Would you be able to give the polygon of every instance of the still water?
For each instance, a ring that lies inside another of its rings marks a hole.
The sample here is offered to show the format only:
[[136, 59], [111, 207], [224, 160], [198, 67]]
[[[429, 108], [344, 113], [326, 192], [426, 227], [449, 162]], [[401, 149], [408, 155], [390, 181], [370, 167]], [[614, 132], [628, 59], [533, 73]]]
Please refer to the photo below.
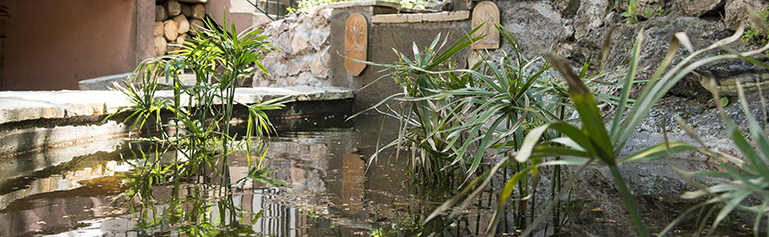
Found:
[[[429, 232], [436, 229], [418, 228], [421, 220], [450, 195], [434, 190], [420, 190], [419, 185], [409, 185], [408, 165], [405, 153], [396, 159], [393, 149], [382, 152], [376, 162], [368, 163], [368, 158], [379, 148], [397, 137], [398, 121], [371, 115], [348, 121], [343, 117], [275, 121], [279, 136], [272, 136], [265, 163], [275, 171], [267, 176], [285, 182], [283, 188], [275, 188], [246, 178], [250, 171], [248, 157], [236, 154], [229, 155], [230, 189], [222, 188], [222, 177], [199, 177], [203, 182], [190, 180], [172, 185], [151, 185], [151, 198], [135, 198], [128, 201], [124, 194], [132, 188], [149, 183], [142, 177], [132, 176], [134, 165], [143, 161], [132, 158], [142, 151], [153, 151], [145, 144], [130, 143], [121, 138], [57, 148], [0, 159], [0, 228], [0, 236], [297, 236], [412, 236], [417, 231]], [[590, 178], [595, 171], [585, 172], [584, 181], [594, 185], [580, 185], [573, 197], [560, 208], [567, 216], [566, 235], [632, 236], [636, 234], [629, 221], [618, 221], [614, 217], [625, 215], [619, 198], [593, 200], [583, 193], [601, 193], [612, 188], [602, 178]], [[491, 206], [494, 196], [485, 191], [457, 223], [447, 224], [450, 228], [436, 230], [447, 236], [470, 236], [485, 229], [492, 212]], [[657, 202], [658, 196], [640, 196], [635, 199], [648, 215], [643, 217], [652, 232], [658, 232], [685, 208], [681, 202]], [[751, 233], [746, 225], [734, 223], [733, 227], [720, 228], [714, 236], [743, 236]], [[175, 151], [147, 152], [147, 158], [167, 163], [178, 157]], [[515, 235], [515, 230], [511, 227], [518, 216], [508, 213], [499, 232]], [[691, 236], [696, 225], [690, 223], [672, 236]], [[551, 236], [554, 228], [546, 222], [534, 236]], [[616, 213], [602, 210], [615, 207]], [[493, 182], [498, 186], [507, 179]], [[545, 182], [540, 187], [551, 186]]]
[[[214, 235], [251, 236], [346, 236], [369, 235], [375, 231], [404, 232], [416, 222], [424, 208], [419, 198], [410, 195], [406, 173], [406, 158], [395, 159], [392, 153], [385, 153], [375, 162], [368, 165], [367, 160], [376, 149], [392, 139], [397, 131], [397, 122], [391, 121], [383, 125], [381, 116], [368, 116], [351, 121], [328, 117], [320, 124], [306, 120], [297, 122], [278, 124], [279, 136], [273, 136], [265, 161], [270, 167], [277, 170], [270, 177], [285, 181], [286, 187], [278, 189], [245, 178], [249, 172], [248, 159], [243, 155], [232, 155], [229, 160], [230, 178], [236, 188], [226, 191], [219, 186], [202, 184], [160, 185], [153, 186], [152, 200], [135, 198], [128, 202], [122, 194], [128, 188], [124, 173], [132, 173], [133, 154], [143, 147], [118, 138], [97, 143], [56, 149], [0, 160], [0, 188], [0, 227], [0, 236], [188, 236], [192, 232]], [[160, 160], [173, 156], [173, 152], [158, 153]]]

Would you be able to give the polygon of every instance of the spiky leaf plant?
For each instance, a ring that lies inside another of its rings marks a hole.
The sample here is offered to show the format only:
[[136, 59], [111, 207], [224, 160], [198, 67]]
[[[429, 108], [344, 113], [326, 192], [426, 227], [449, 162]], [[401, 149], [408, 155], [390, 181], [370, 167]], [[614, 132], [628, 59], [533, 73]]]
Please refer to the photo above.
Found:
[[[516, 162], [534, 162], [530, 168], [512, 176], [503, 189], [497, 203], [498, 207], [493, 220], [486, 231], [486, 235], [493, 235], [497, 224], [503, 214], [504, 206], [513, 190], [512, 186], [527, 172], [534, 171], [540, 166], [566, 164], [583, 166], [592, 165], [599, 165], [608, 167], [637, 230], [640, 236], [649, 236], [627, 187], [617, 167], [626, 163], [650, 160], [682, 151], [696, 148], [684, 142], [670, 142], [655, 145], [629, 155], [622, 156], [619, 152], [642, 119], [656, 102], [667, 93], [673, 85], [697, 67], [718, 60], [748, 56], [764, 50], [763, 49], [747, 52], [742, 55], [736, 54], [723, 54], [696, 60], [702, 54], [722, 47], [739, 39], [742, 32], [742, 27], [733, 36], [719, 41], [704, 49], [694, 51], [685, 33], [676, 33], [666, 57], [661, 63], [657, 71], [649, 80], [635, 103], [630, 104], [630, 89], [633, 83], [644, 34], [643, 30], [639, 32], [619, 99], [613, 118], [608, 119], [613, 122], [607, 126], [599, 111], [593, 94], [584, 84], [578, 74], [574, 73], [569, 64], [563, 59], [553, 54], [546, 55], [547, 59], [561, 74], [567, 80], [569, 97], [580, 118], [580, 123], [576, 124], [561, 121], [551, 122], [533, 129], [526, 135], [521, 148], [512, 159], [499, 162], [491, 170], [472, 182], [464, 191], [435, 210], [428, 219], [435, 217], [464, 200], [457, 210], [463, 209], [468, 200], [475, 199], [483, 188], [491, 181], [492, 174]], [[679, 45], [684, 45], [691, 54], [673, 68], [667, 69], [678, 49]], [[552, 201], [545, 210], [521, 235], [528, 235], [554, 206]], [[584, 159], [542, 162], [542, 158], [566, 156]], [[542, 140], [547, 131], [556, 131], [564, 137]], [[568, 190], [573, 180], [569, 180], [563, 189]], [[457, 216], [456, 210], [448, 217]]]

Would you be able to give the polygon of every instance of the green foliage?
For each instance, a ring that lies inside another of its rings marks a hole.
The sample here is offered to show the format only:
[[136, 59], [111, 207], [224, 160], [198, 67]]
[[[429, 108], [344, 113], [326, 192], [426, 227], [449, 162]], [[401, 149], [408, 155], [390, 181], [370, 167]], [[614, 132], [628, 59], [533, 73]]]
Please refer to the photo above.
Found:
[[[742, 154], [742, 158], [710, 148], [678, 117], [678, 123], [699, 143], [696, 149], [702, 153], [714, 158], [721, 164], [722, 170], [711, 172], [687, 172], [679, 169], [675, 170], [700, 190], [685, 193], [682, 198], [696, 199], [708, 196], [707, 200], [687, 210], [669, 224], [660, 234], [660, 237], [670, 232], [677, 226], [699, 213], [697, 235], [701, 234], [708, 223], [711, 227], [706, 232], [710, 237], [719, 224], [728, 219], [728, 215], [735, 210], [744, 210], [755, 214], [753, 228], [754, 236], [758, 236], [761, 231], [762, 220], [769, 215], [769, 185], [766, 181], [769, 177], [769, 140], [749, 108], [742, 85], [737, 81], [739, 102], [747, 120], [749, 136], [744, 135], [735, 122], [726, 113], [724, 109], [724, 103], [717, 103], [719, 114], [723, 120], [729, 137]], [[729, 57], [742, 59], [760, 67], [769, 69], [769, 65], [752, 58], [750, 56], [769, 49], [769, 44], [765, 44], [761, 49], [747, 52], [738, 52], [730, 48], [722, 46], [726, 51], [731, 53]], [[707, 187], [695, 181], [693, 177], [704, 177], [729, 178], [729, 181]], [[747, 205], [746, 199], [751, 196], [759, 199], [760, 205]], [[755, 14], [750, 11], [752, 20], [765, 19], [766, 14]], [[765, 120], [767, 114], [762, 92], [757, 95], [762, 98], [762, 108]], [[715, 101], [723, 101], [718, 92], [712, 91]], [[765, 31], [769, 29], [766, 24], [758, 25]], [[740, 36], [742, 27], [732, 37]], [[710, 88], [715, 88], [715, 82], [711, 81]], [[769, 226], [765, 226], [763, 232], [769, 231]], [[753, 142], [747, 138], [752, 137]]]
[[[746, 29], [742, 35], [742, 43], [752, 42], [760, 45], [764, 45], [769, 43], [769, 35], [767, 35], [766, 30], [762, 33], [762, 28], [761, 23], [765, 24], [769, 23], [769, 4], [765, 9], [757, 12], [750, 18], [754, 20], [753, 21], [759, 23], [756, 25], [751, 25]], [[769, 58], [769, 51], [765, 51], [764, 54]]]
[[662, 16], [664, 15], [664, 11], [661, 6], [656, 9], [652, 9], [641, 12], [638, 5], [637, 0], [630, 0], [627, 11], [623, 12], [621, 15], [622, 17], [629, 18], [626, 22], [626, 24], [631, 24], [636, 23], [641, 21], [640, 17], [647, 19], [653, 17]]
[[[708, 196], [707, 200], [689, 209], [669, 224], [660, 234], [661, 236], [669, 232], [678, 225], [696, 214], [700, 214], [699, 220], [701, 220], [695, 233], [702, 233], [707, 224], [711, 225], [707, 233], [712, 234], [717, 226], [726, 219], [732, 211], [739, 209], [754, 213], [756, 215], [753, 227], [754, 234], [758, 236], [762, 219], [769, 215], [769, 183], [765, 181], [769, 179], [769, 140], [766, 136], [748, 107], [742, 86], [738, 83], [737, 87], [742, 109], [748, 119], [749, 134], [754, 138], [752, 142], [741, 132], [736, 124], [725, 112], [723, 105], [718, 104], [719, 114], [726, 124], [727, 133], [745, 158], [738, 158], [726, 153], [710, 148], [701, 142], [697, 148], [701, 152], [717, 159], [723, 169], [719, 171], [709, 172], [688, 172], [676, 169], [681, 174], [700, 189], [696, 191], [687, 192], [682, 197], [688, 199], [695, 199]], [[731, 181], [726, 182], [707, 187], [695, 181], [693, 177], [712, 177], [721, 178], [728, 177]], [[751, 196], [759, 197], [762, 204], [750, 206], [744, 201]], [[692, 137], [700, 141], [697, 135], [687, 129]], [[713, 91], [714, 98], [719, 99], [718, 91]], [[718, 213], [712, 218], [712, 223], [707, 222], [714, 213]], [[686, 125], [679, 119], [679, 123], [686, 128]], [[769, 230], [769, 226], [765, 226], [763, 231]], [[764, 68], [769, 66], [761, 63]]]
[[[667, 55], [657, 70], [649, 79], [639, 97], [635, 101], [629, 98], [631, 88], [635, 80], [635, 74], [644, 34], [643, 30], [639, 32], [622, 89], [617, 101], [611, 125], [607, 127], [597, 105], [595, 96], [585, 84], [584, 73], [575, 73], [567, 61], [553, 54], [545, 55], [548, 60], [561, 74], [567, 82], [569, 98], [579, 116], [580, 127], [575, 126], [572, 121], [563, 121], [555, 120], [532, 129], [528, 132], [514, 158], [500, 161], [487, 171], [471, 182], [457, 195], [436, 209], [426, 220], [440, 216], [443, 212], [456, 207], [448, 217], [453, 218], [460, 216], [471, 200], [475, 200], [484, 188], [491, 183], [493, 174], [504, 170], [508, 167], [523, 163], [531, 163], [526, 168], [517, 170], [508, 180], [499, 195], [494, 218], [486, 231], [488, 235], [493, 234], [499, 221], [505, 212], [506, 201], [514, 197], [513, 192], [520, 189], [519, 182], [529, 176], [536, 180], [540, 166], [575, 165], [580, 167], [577, 173], [589, 165], [599, 165], [608, 167], [640, 237], [648, 235], [622, 175], [617, 167], [622, 164], [650, 160], [687, 150], [698, 149], [685, 142], [667, 142], [658, 144], [629, 155], [620, 155], [620, 151], [641, 120], [646, 116], [653, 105], [669, 91], [672, 86], [697, 67], [719, 60], [734, 58], [750, 59], [736, 52], [695, 60], [700, 55], [708, 51], [720, 48], [729, 50], [726, 45], [739, 39], [742, 33], [741, 28], [734, 36], [721, 40], [702, 50], [694, 51], [688, 38], [684, 33], [677, 33], [672, 41]], [[521, 235], [526, 236], [538, 225], [557, 202], [551, 202]], [[681, 62], [688, 62], [668, 68], [681, 44], [691, 53]], [[574, 157], [584, 159], [560, 160], [545, 160], [546, 158], [562, 156]], [[574, 180], [570, 180], [561, 189], [569, 191]], [[558, 193], [552, 200], [558, 200], [564, 193]], [[551, 134], [561, 134], [556, 138]], [[756, 53], [752, 51], [745, 54]]]
[[[272, 185], [282, 185], [279, 181], [266, 177], [272, 170], [264, 166], [263, 162], [267, 147], [267, 138], [273, 129], [268, 117], [263, 111], [282, 108], [286, 97], [251, 105], [242, 104], [235, 100], [235, 93], [238, 82], [253, 75], [257, 70], [266, 71], [260, 61], [263, 57], [259, 52], [271, 48], [261, 30], [247, 30], [238, 34], [233, 24], [229, 29], [219, 29], [212, 21], [206, 21], [207, 29], [196, 32], [197, 36], [187, 41], [177, 56], [166, 56], [145, 60], [135, 71], [134, 78], [142, 78], [139, 83], [116, 87], [130, 98], [132, 105], [119, 109], [119, 113], [130, 113], [125, 122], [133, 121], [132, 128], [146, 129], [147, 140], [152, 142], [151, 153], [140, 149], [139, 154], [135, 154], [135, 173], [127, 175], [130, 187], [125, 194], [129, 201], [137, 197], [142, 200], [138, 213], [148, 228], [158, 225], [189, 223], [203, 223], [199, 225], [181, 225], [182, 232], [195, 236], [225, 234], [252, 234], [251, 229], [236, 221], [236, 217], [244, 212], [233, 206], [228, 158], [238, 149], [247, 156], [250, 171], [248, 177]], [[236, 104], [249, 110], [247, 132], [240, 137], [230, 131], [230, 124]], [[153, 199], [153, 187], [168, 186], [172, 189], [172, 199], [167, 204], [169, 208], [158, 214]], [[192, 71], [195, 75], [195, 84], [183, 85], [181, 77], [184, 71]], [[214, 218], [209, 217], [212, 206], [218, 206], [221, 216]], [[179, 191], [184, 186], [196, 188], [188, 188], [186, 197], [180, 196]], [[169, 154], [174, 158], [170, 162], [159, 159]], [[252, 148], [254, 140], [258, 142], [257, 150]], [[219, 195], [210, 196], [213, 188]], [[158, 94], [169, 95], [162, 99], [158, 98]], [[257, 161], [252, 163], [253, 152]], [[143, 126], [149, 122], [152, 126]]]
[[[466, 172], [457, 173], [458, 169], [465, 167], [465, 163], [457, 158], [456, 152], [461, 146], [452, 139], [452, 135], [441, 130], [460, 126], [458, 118], [462, 112], [470, 109], [452, 98], [438, 95], [436, 92], [446, 88], [462, 86], [466, 83], [476, 83], [470, 70], [451, 70], [450, 57], [470, 45], [472, 41], [466, 36], [462, 38], [439, 54], [446, 41], [439, 46], [440, 34], [423, 52], [414, 44], [412, 48], [414, 57], [410, 59], [404, 54], [395, 50], [400, 59], [397, 64], [384, 64], [365, 62], [369, 64], [386, 67], [392, 70], [390, 76], [404, 88], [404, 92], [391, 96], [373, 107], [375, 110], [391, 98], [397, 98], [405, 103], [410, 103], [410, 109], [403, 108], [389, 109], [385, 112], [391, 116], [400, 119], [402, 125], [399, 131], [399, 138], [379, 150], [394, 147], [412, 147], [411, 166], [412, 177], [418, 181], [433, 185], [438, 184], [450, 187], [460, 181], [454, 175], [461, 175]], [[376, 158], [376, 154], [369, 161], [373, 162]]]

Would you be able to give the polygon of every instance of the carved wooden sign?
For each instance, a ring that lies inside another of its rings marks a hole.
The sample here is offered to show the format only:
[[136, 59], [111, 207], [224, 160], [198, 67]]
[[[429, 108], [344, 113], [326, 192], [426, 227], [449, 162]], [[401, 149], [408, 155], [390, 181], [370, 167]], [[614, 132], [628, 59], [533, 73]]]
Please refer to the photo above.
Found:
[[345, 51], [344, 56], [349, 57], [344, 59], [344, 65], [350, 75], [357, 76], [361, 73], [366, 66], [366, 64], [355, 62], [348, 59], [349, 58], [363, 61], [367, 60], [368, 23], [367, 22], [366, 17], [359, 13], [354, 13], [347, 19], [345, 29]]
[[500, 15], [499, 10], [496, 4], [490, 1], [483, 1], [474, 8], [472, 15], [472, 25], [473, 29], [484, 23], [484, 25], [471, 36], [474, 37], [486, 35], [488, 36], [473, 44], [474, 49], [495, 49], [499, 48], [500, 38], [500, 34], [496, 26], [500, 21]]

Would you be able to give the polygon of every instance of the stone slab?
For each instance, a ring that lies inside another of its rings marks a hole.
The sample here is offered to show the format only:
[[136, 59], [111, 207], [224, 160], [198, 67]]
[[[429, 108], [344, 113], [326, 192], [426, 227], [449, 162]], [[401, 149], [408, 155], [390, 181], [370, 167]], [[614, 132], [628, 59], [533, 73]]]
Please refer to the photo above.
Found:
[[380, 14], [378, 15], [372, 15], [371, 18], [372, 23], [406, 23], [408, 20], [408, 14]]
[[424, 13], [416, 14], [384, 14], [372, 15], [371, 18], [372, 23], [376, 23], [380, 24], [387, 23], [404, 23], [409, 22], [413, 23], [422, 22], [437, 22], [460, 21], [466, 20], [470, 18], [470, 11], [456, 11], [454, 12]]
[[[117, 83], [122, 86], [124, 81], [130, 81], [129, 76], [130, 78], [131, 73], [123, 73], [101, 77], [79, 81], [78, 86], [79, 90], [111, 90], [115, 88], [114, 83]], [[187, 85], [194, 85], [196, 81], [195, 74], [191, 73], [185, 73], [182, 77], [182, 84]], [[161, 84], [166, 84], [164, 79], [162, 79]]]
[[115, 91], [65, 91], [10, 91], [0, 92], [0, 124], [45, 118], [45, 119], [62, 118], [81, 116], [85, 116], [102, 115], [116, 111], [114, 108], [127, 104], [126, 98], [122, 93]]
[[365, 1], [358, 1], [340, 2], [332, 3], [324, 5], [327, 8], [343, 8], [362, 7], [373, 6], [384, 7], [388, 7], [396, 9], [400, 9], [402, 4], [395, 2], [375, 0], [367, 0]]
[[120, 83], [123, 81], [128, 81], [131, 73], [123, 73], [101, 77], [78, 81], [78, 88], [81, 90], [106, 90], [113, 87], [114, 82]]

